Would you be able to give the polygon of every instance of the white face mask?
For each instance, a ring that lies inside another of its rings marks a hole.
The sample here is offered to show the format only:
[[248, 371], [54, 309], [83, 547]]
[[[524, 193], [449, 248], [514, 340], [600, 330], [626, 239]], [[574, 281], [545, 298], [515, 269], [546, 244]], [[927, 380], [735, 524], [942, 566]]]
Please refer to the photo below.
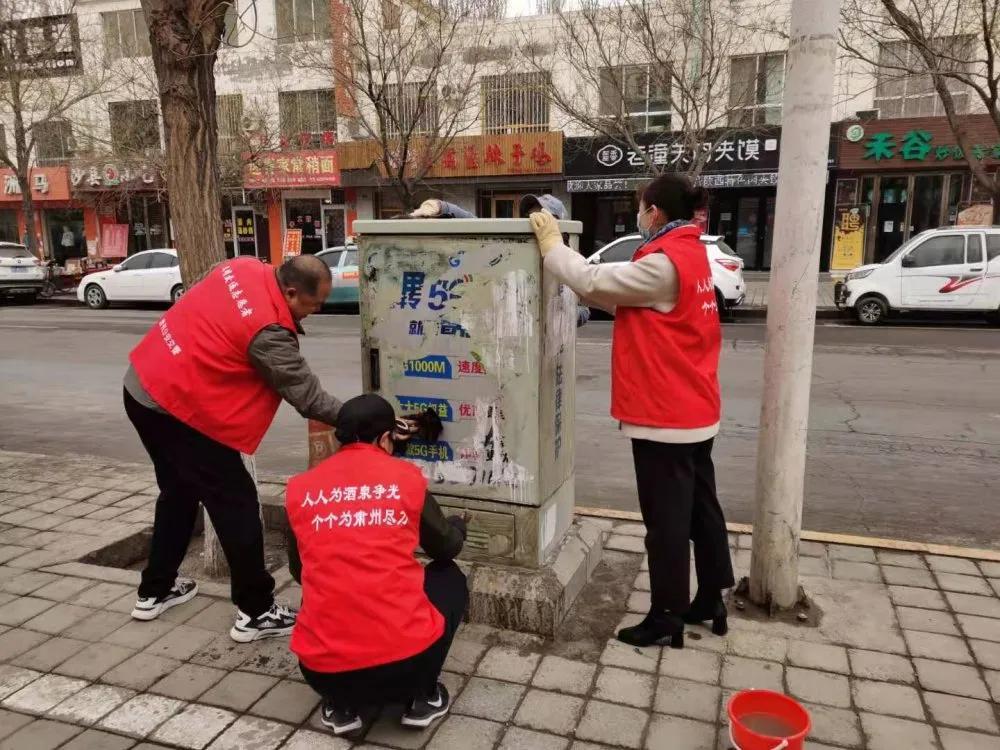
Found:
[[641, 219], [644, 214], [650, 211], [653, 207], [651, 206], [646, 209], [637, 213], [636, 218], [637, 231], [645, 242], [651, 238], [652, 232], [650, 227], [643, 227], [641, 223]]

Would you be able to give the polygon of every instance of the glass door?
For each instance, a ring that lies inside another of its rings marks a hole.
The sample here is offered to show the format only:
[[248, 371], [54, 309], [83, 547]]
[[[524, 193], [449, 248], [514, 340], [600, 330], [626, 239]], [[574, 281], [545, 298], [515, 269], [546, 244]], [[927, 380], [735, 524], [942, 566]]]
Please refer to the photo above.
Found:
[[254, 208], [247, 206], [233, 207], [233, 222], [235, 238], [236, 254], [241, 255], [257, 256], [257, 233]]
[[323, 205], [322, 210], [323, 238], [323, 249], [345, 246], [346, 220], [346, 214], [344, 206], [329, 206]]
[[760, 218], [760, 198], [756, 196], [740, 197], [737, 207], [736, 243], [735, 248], [737, 255], [743, 258], [746, 269], [758, 269], [758, 233]]
[[910, 224], [910, 236], [941, 225], [942, 204], [944, 193], [944, 175], [917, 175], [914, 179]]
[[881, 182], [880, 200], [878, 206], [875, 231], [876, 235], [874, 260], [879, 263], [901, 245], [905, 235], [904, 228], [909, 177], [882, 177]]

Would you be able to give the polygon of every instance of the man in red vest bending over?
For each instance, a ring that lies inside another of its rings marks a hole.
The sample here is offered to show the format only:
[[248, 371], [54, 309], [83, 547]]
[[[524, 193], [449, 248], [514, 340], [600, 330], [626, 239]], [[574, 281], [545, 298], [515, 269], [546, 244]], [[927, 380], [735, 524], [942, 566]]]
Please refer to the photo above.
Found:
[[240, 642], [290, 634], [295, 621], [295, 612], [274, 602], [274, 580], [265, 568], [262, 530], [256, 486], [240, 455], [255, 453], [283, 398], [305, 417], [334, 425], [341, 403], [326, 393], [300, 354], [297, 337], [302, 319], [320, 309], [331, 288], [331, 274], [324, 261], [310, 255], [292, 258], [276, 270], [254, 258], [238, 258], [221, 263], [165, 313], [130, 354], [130, 365], [124, 380], [124, 407], [154, 464], [159, 489], [150, 552], [131, 617], [151, 621], [167, 609], [190, 600], [197, 592], [195, 581], [177, 576], [195, 525], [200, 502], [207, 509], [231, 570], [231, 597], [238, 609], [230, 637]]
[[[437, 681], [468, 600], [467, 580], [453, 560], [464, 546], [465, 521], [455, 516], [446, 520], [428, 488], [427, 480], [416, 466], [392, 455], [408, 428], [397, 423], [391, 405], [378, 395], [368, 394], [347, 400], [339, 414], [336, 436], [343, 446], [335, 455], [289, 481], [286, 494], [287, 514], [294, 538], [289, 550], [290, 568], [301, 568], [302, 606], [290, 643], [306, 681], [324, 698], [320, 720], [339, 736], [362, 728], [358, 709], [390, 703], [407, 704], [401, 723], [414, 728], [426, 727], [449, 710], [449, 692]], [[433, 561], [425, 569], [413, 555], [418, 544]]]

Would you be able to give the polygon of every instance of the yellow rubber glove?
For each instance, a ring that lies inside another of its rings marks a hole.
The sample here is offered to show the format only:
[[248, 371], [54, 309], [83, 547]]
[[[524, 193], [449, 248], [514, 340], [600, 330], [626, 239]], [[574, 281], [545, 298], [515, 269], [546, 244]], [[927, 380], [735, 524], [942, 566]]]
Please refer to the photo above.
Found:
[[434, 218], [440, 216], [441, 212], [441, 201], [434, 199], [427, 199], [418, 208], [410, 213], [411, 218]]
[[555, 248], [562, 245], [562, 239], [557, 220], [546, 210], [530, 214], [529, 219], [537, 241], [542, 258]]

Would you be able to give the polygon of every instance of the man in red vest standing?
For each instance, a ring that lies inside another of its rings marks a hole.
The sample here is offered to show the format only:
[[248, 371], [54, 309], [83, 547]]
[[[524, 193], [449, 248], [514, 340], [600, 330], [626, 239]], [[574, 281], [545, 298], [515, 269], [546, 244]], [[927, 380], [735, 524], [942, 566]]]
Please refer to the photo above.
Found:
[[325, 392], [299, 352], [300, 320], [320, 309], [331, 288], [331, 274], [324, 261], [310, 255], [291, 258], [276, 270], [254, 258], [236, 258], [219, 264], [165, 313], [130, 354], [130, 366], [124, 378], [124, 408], [153, 462], [160, 491], [156, 505], [151, 549], [131, 617], [152, 621], [165, 610], [190, 600], [198, 592], [195, 581], [177, 576], [195, 525], [200, 502], [206, 508], [231, 569], [231, 597], [238, 610], [230, 636], [240, 642], [290, 634], [295, 621], [295, 612], [274, 602], [274, 580], [265, 568], [262, 529], [256, 488], [240, 454], [254, 454], [284, 398], [305, 417], [335, 425], [341, 403]]

